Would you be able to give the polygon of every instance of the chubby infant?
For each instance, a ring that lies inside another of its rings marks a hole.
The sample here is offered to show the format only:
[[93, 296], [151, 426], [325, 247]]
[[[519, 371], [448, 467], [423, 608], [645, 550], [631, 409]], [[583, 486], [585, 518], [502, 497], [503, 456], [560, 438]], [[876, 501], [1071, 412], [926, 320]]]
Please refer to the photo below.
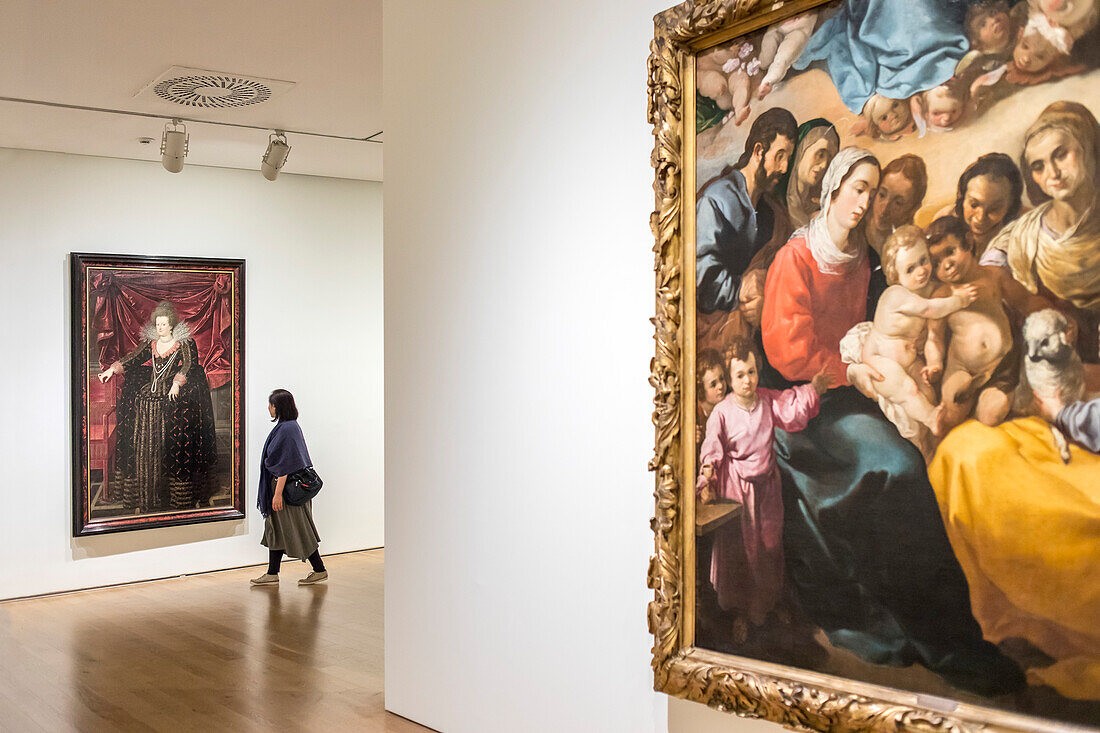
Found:
[[966, 236], [966, 225], [955, 216], [944, 216], [935, 221], [927, 228], [927, 239], [936, 276], [943, 284], [933, 293], [937, 297], [945, 297], [978, 288], [978, 296], [966, 307], [931, 325], [929, 331], [930, 350], [926, 349], [929, 370], [938, 368], [942, 362], [934, 362], [933, 354], [942, 353], [946, 332], [950, 332], [941, 388], [945, 430], [964, 421], [973, 410], [975, 398], [1012, 347], [1011, 327], [1003, 307], [1001, 287], [997, 274], [981, 266]]
[[[861, 362], [879, 375], [872, 379], [859, 379], [857, 383], [871, 387], [878, 398], [888, 416], [897, 423], [890, 413], [899, 410], [922, 425], [934, 436], [942, 435], [941, 408], [937, 406], [935, 392], [931, 385], [939, 376], [938, 369], [930, 365], [937, 361], [942, 364], [943, 353], [936, 351], [938, 344], [929, 339], [929, 321], [948, 317], [967, 307], [978, 298], [978, 287], [965, 285], [952, 292], [933, 295], [939, 285], [933, 278], [931, 259], [924, 235], [919, 227], [908, 225], [896, 229], [885, 242], [882, 254], [883, 270], [890, 285], [880, 298], [871, 327], [865, 336]], [[859, 374], [860, 365], [853, 365], [848, 372]], [[913, 440], [923, 450], [922, 440]]]

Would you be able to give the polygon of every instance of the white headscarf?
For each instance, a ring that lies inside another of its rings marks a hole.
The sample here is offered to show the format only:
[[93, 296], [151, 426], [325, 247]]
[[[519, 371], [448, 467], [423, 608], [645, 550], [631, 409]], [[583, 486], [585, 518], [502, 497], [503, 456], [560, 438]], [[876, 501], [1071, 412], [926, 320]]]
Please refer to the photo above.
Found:
[[840, 150], [829, 165], [822, 180], [821, 200], [821, 210], [808, 224], [796, 233], [805, 237], [820, 272], [824, 274], [843, 274], [852, 270], [861, 263], [866, 254], [865, 247], [857, 247], [854, 252], [842, 252], [833, 241], [828, 231], [826, 222], [833, 194], [839, 187], [846, 174], [860, 162], [869, 159], [877, 163], [875, 156], [868, 150], [850, 146]]

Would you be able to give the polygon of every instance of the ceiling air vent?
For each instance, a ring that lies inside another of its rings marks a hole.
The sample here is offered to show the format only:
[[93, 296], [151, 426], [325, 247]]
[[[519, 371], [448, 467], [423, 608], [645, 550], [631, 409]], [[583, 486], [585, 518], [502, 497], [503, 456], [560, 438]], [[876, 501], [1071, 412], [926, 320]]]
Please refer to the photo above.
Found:
[[264, 103], [290, 89], [294, 84], [290, 82], [182, 67], [173, 67], [148, 84], [135, 96], [192, 108], [219, 109], [243, 107]]

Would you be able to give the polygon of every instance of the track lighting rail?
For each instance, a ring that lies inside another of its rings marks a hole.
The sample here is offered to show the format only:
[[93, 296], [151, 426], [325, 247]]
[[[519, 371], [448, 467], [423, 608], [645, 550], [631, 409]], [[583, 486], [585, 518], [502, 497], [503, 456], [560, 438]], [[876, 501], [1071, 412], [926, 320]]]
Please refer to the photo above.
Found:
[[[164, 120], [176, 120], [187, 123], [210, 125], [259, 130], [272, 130], [273, 126], [264, 126], [206, 120], [194, 118], [181, 117], [177, 115], [167, 115], [69, 104], [39, 100], [5, 97], [0, 97], [0, 102], [9, 102], [83, 111], [96, 112]], [[381, 140], [374, 139], [382, 134], [381, 130], [369, 136], [361, 137], [338, 135], [305, 131], [292, 130], [279, 127], [280, 131], [287, 134], [310, 136], [331, 139], [382, 144]]]

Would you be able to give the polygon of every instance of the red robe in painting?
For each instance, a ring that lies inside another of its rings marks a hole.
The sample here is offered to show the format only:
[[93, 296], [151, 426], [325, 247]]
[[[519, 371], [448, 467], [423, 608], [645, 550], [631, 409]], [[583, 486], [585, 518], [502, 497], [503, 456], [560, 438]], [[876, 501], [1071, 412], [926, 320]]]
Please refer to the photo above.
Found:
[[795, 236], [779, 251], [767, 274], [762, 320], [762, 338], [769, 362], [787, 379], [793, 381], [809, 380], [824, 367], [828, 368], [838, 385], [847, 385], [846, 366], [841, 359], [839, 348], [840, 340], [854, 324], [864, 320], [870, 269], [865, 257], [852, 270], [841, 274], [825, 274], [820, 271], [804, 237]]

